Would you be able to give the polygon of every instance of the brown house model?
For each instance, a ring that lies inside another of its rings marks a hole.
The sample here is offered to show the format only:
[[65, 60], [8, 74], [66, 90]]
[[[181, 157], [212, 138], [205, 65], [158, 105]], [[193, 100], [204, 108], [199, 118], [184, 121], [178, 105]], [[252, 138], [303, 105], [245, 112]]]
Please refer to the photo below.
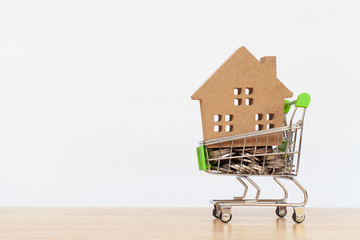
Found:
[[[203, 83], [200, 87], [190, 98], [200, 101], [201, 114], [204, 140], [208, 140], [267, 129], [283, 126], [283, 120], [284, 102], [285, 98], [292, 97], [293, 93], [285, 86], [284, 86], [276, 76], [276, 57], [262, 57], [259, 62], [245, 47], [241, 47], [231, 55], [209, 79]], [[277, 144], [278, 136], [271, 136], [267, 143], [273, 145]], [[266, 138], [258, 138], [258, 145], [266, 145]], [[255, 139], [253, 139], [245, 144], [249, 146], [255, 143]], [[242, 146], [243, 142], [239, 141], [234, 143], [235, 146]]]

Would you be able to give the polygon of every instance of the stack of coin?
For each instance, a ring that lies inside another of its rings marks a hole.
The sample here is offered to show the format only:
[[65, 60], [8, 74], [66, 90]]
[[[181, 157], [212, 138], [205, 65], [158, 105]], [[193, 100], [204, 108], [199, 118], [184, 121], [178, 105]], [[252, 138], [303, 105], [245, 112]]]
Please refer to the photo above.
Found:
[[234, 174], [257, 175], [282, 175], [291, 173], [292, 167], [289, 162], [285, 160], [284, 156], [284, 152], [278, 152], [278, 148], [266, 147], [246, 147], [244, 148], [224, 148], [208, 149], [209, 157], [210, 169], [215, 172], [219, 173]]

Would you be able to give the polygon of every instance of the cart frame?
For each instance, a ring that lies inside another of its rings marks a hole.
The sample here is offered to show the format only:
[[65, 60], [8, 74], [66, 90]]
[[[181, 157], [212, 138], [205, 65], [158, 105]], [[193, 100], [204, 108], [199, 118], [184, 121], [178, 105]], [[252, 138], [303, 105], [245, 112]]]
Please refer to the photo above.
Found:
[[[233, 199], [211, 200], [210, 203], [214, 204], [213, 216], [220, 219], [223, 222], [229, 222], [232, 218], [231, 210], [232, 206], [275, 206], [277, 216], [284, 217], [287, 213], [287, 207], [292, 207], [294, 210], [292, 217], [296, 223], [302, 223], [305, 219], [305, 206], [308, 200], [308, 195], [306, 191], [295, 178], [298, 174], [300, 160], [301, 144], [303, 132], [305, 113], [310, 101], [310, 95], [306, 93], [301, 93], [296, 101], [289, 102], [286, 99], [284, 107], [284, 126], [280, 127], [248, 133], [205, 141], [201, 141], [197, 150], [199, 169], [213, 175], [230, 176], [235, 176], [238, 181], [244, 186], [244, 191], [241, 197], [234, 197]], [[271, 176], [284, 192], [284, 197], [280, 199], [264, 199], [260, 198], [261, 188], [248, 176]], [[279, 179], [292, 181], [303, 193], [303, 202], [291, 203], [287, 202], [288, 192], [284, 185]], [[252, 153], [244, 153], [248, 149], [245, 141], [250, 138], [256, 138], [254, 149]], [[250, 183], [256, 190], [255, 198], [251, 199], [247, 199], [248, 186], [244, 180]], [[242, 140], [243, 146], [236, 150], [243, 154], [237, 155], [235, 153], [234, 141]], [[277, 145], [268, 147], [269, 137], [277, 135]], [[219, 156], [213, 157], [209, 153], [211, 146], [215, 146]], [[266, 138], [266, 146], [257, 146], [259, 137]], [[221, 145], [225, 143], [231, 143], [227, 149], [227, 154], [221, 155], [224, 149]], [[292, 105], [296, 105], [287, 123], [287, 114]], [[299, 120], [295, 122], [295, 116], [299, 109], [302, 109], [302, 114]], [[236, 168], [232, 165], [232, 161], [239, 161]], [[271, 165], [265, 163], [270, 159]], [[248, 164], [245, 169], [244, 160]], [[255, 162], [260, 158], [264, 160]], [[270, 147], [270, 152], [267, 151]]]

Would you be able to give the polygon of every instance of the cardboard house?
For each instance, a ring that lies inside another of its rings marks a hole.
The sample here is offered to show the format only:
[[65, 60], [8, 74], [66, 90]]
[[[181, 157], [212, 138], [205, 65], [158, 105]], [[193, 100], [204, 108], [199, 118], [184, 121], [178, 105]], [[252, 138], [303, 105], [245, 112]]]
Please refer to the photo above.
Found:
[[[276, 57], [264, 57], [258, 60], [244, 47], [241, 47], [232, 54], [195, 92], [191, 97], [194, 100], [200, 100], [201, 115], [203, 132], [203, 139], [207, 140], [230, 136], [257, 131], [279, 127], [283, 126], [283, 122], [284, 102], [285, 98], [290, 98], [294, 94], [276, 77]], [[256, 139], [247, 140], [246, 146], [254, 145], [256, 140], [259, 146], [265, 146], [268, 141], [268, 146], [277, 144], [280, 136], [271, 136], [268, 140], [264, 137]], [[239, 147], [244, 145], [242, 141], [238, 141], [233, 144]]]

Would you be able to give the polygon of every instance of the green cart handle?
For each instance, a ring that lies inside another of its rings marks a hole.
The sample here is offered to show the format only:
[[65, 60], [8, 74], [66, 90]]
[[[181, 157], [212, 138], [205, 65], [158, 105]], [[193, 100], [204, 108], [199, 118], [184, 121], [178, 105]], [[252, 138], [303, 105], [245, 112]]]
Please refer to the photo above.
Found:
[[296, 100], [290, 102], [289, 100], [285, 100], [284, 109], [284, 113], [288, 113], [292, 104], [293, 106], [295, 103], [295, 107], [299, 107], [306, 108], [308, 107], [311, 99], [310, 95], [307, 93], [301, 93]]

